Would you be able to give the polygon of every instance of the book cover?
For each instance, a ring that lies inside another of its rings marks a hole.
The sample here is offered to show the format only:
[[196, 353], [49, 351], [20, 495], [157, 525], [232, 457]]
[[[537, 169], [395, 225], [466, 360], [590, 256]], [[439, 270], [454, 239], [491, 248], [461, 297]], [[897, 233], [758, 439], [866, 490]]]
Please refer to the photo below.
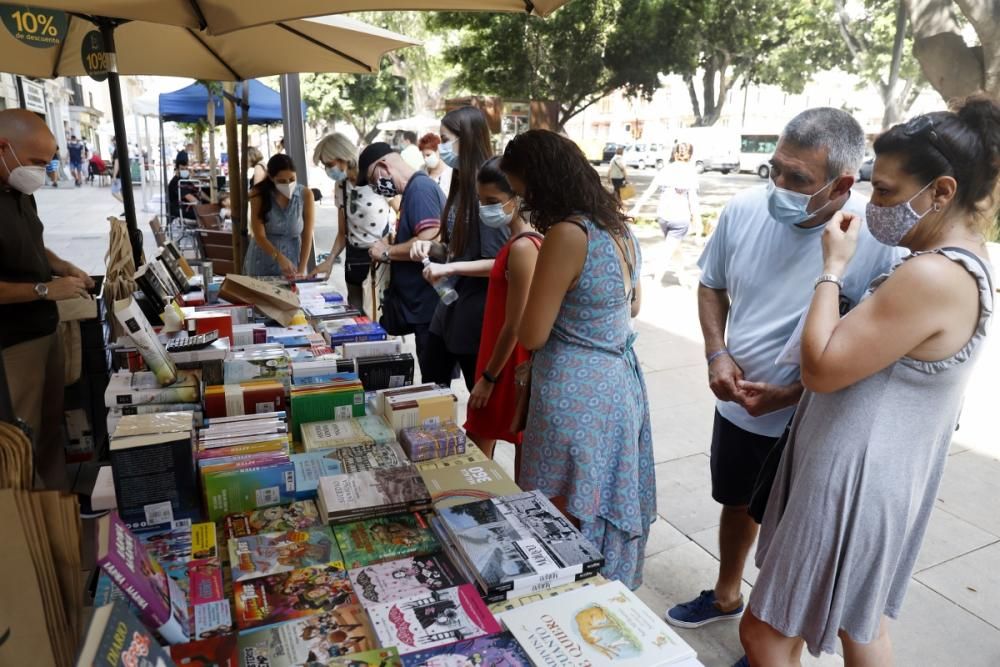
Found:
[[98, 519], [96, 540], [97, 550], [96, 566], [106, 573], [140, 610], [140, 618], [148, 628], [158, 633], [169, 644], [188, 642], [189, 627], [188, 604], [182, 593], [168, 576], [157, 560], [146, 552], [141, 543], [119, 518], [117, 513], [113, 512]]
[[240, 667], [240, 662], [237, 655], [237, 637], [234, 633], [196, 640], [189, 643], [170, 647], [170, 654], [177, 667]]
[[431, 459], [424, 461], [413, 463], [422, 473], [434, 470], [439, 470], [449, 468], [460, 467], [469, 464], [473, 464], [491, 460], [486, 457], [479, 448], [472, 443], [468, 443], [464, 454], [438, 459]]
[[341, 605], [359, 603], [344, 569], [333, 565], [319, 565], [234, 583], [234, 592], [237, 625], [241, 630], [278, 623], [334, 610]]
[[209, 418], [218, 418], [268, 413], [287, 410], [286, 389], [281, 382], [274, 380], [256, 380], [237, 384], [211, 385], [205, 388], [205, 415]]
[[292, 454], [291, 459], [295, 472], [295, 479], [296, 497], [300, 499], [312, 499], [316, 497], [318, 484], [321, 477], [343, 474], [345, 472], [341, 463], [331, 453], [317, 452], [308, 452], [300, 454]]
[[499, 617], [528, 654], [535, 665], [543, 666], [556, 665], [584, 666], [613, 664], [625, 667], [654, 667], [673, 664], [696, 657], [695, 651], [689, 646], [660, 618], [619, 581], [613, 581], [600, 586], [584, 588], [502, 613]]
[[233, 582], [242, 581], [316, 565], [334, 564], [344, 569], [342, 556], [332, 533], [328, 527], [318, 527], [307, 530], [296, 530], [235, 538], [229, 541], [230, 562]]
[[224, 599], [200, 604], [193, 606], [194, 636], [200, 639], [204, 639], [212, 637], [231, 633], [233, 629], [232, 613], [229, 599]]
[[347, 473], [408, 465], [409, 461], [396, 441], [387, 443], [370, 445], [355, 445], [342, 447], [329, 451], [328, 455], [339, 461], [343, 468], [343, 472]]
[[399, 387], [412, 384], [414, 377], [414, 370], [415, 366], [413, 355], [409, 353], [365, 357], [360, 357], [353, 360], [355, 371], [367, 391], [374, 391], [382, 389]]
[[229, 514], [255, 510], [274, 505], [289, 503], [295, 501], [295, 482], [294, 467], [287, 458], [279, 462], [273, 462], [256, 468], [243, 466], [228, 470], [202, 471], [202, 481], [207, 517], [210, 521], [217, 521]]
[[295, 440], [301, 441], [301, 426], [306, 423], [345, 419], [365, 416], [364, 388], [360, 380], [352, 379], [302, 386], [293, 386], [290, 391], [291, 421], [292, 432]]
[[376, 415], [333, 421], [312, 422], [302, 425], [302, 441], [305, 451], [316, 451], [358, 444], [381, 444], [395, 442], [396, 438], [394, 433], [383, 419]]
[[168, 386], [161, 386], [154, 373], [147, 371], [132, 372], [128, 371], [118, 371], [111, 376], [104, 395], [106, 407], [145, 404], [195, 403], [199, 401], [199, 379], [196, 373], [188, 372], [179, 372], [177, 381]]
[[403, 428], [418, 426], [435, 426], [447, 421], [457, 422], [457, 397], [448, 390], [446, 394], [439, 390], [431, 390], [424, 393], [389, 396], [385, 398], [386, 411], [384, 415], [391, 428], [398, 434]]
[[562, 579], [568, 575], [591, 576], [603, 565], [604, 557], [538, 490], [519, 494], [462, 504], [439, 509], [439, 517], [453, 536], [456, 545], [473, 570], [488, 601], [496, 601], [492, 595], [532, 586], [542, 581]]
[[150, 532], [136, 533], [136, 535], [145, 548], [146, 552], [156, 559], [162, 565], [169, 562], [181, 562], [185, 563], [192, 558], [193, 527], [190, 521], [186, 520], [174, 521], [171, 525]]
[[325, 667], [402, 667], [401, 659], [395, 647], [389, 647], [351, 654], [341, 657], [331, 658], [325, 663]]
[[164, 667], [171, 664], [170, 657], [144, 625], [139, 621], [126, 604], [120, 601], [98, 608], [94, 611], [76, 663], [77, 667]]
[[430, 496], [416, 468], [410, 465], [388, 468], [381, 468], [321, 478], [318, 489], [318, 501], [321, 510], [327, 518], [375, 516], [393, 513], [404, 509], [417, 510], [430, 506]]
[[194, 559], [186, 563], [189, 585], [191, 605], [196, 608], [201, 605], [225, 600], [223, 575], [221, 561], [217, 556], [210, 558]]
[[411, 653], [403, 656], [404, 667], [453, 667], [457, 665], [474, 665], [478, 667], [533, 667], [528, 655], [509, 632], [501, 633], [462, 641], [442, 647]]
[[416, 596], [425, 597], [433, 592], [467, 583], [444, 553], [440, 552], [424, 556], [413, 556], [353, 569], [349, 571], [350, 580], [356, 593], [364, 606], [389, 602], [393, 600]]
[[539, 591], [529, 593], [501, 601], [487, 604], [491, 611], [499, 617], [503, 612], [530, 604], [585, 587], [602, 585], [608, 582], [602, 575], [598, 574], [589, 578], [571, 581], [560, 585], [555, 585]]
[[431, 390], [435, 390], [448, 391], [433, 383], [423, 383], [418, 385], [412, 385], [395, 388], [390, 388], [378, 390], [376, 392], [374, 407], [374, 413], [384, 416], [386, 404], [386, 397], [415, 393], [420, 393]]
[[501, 632], [502, 628], [481, 600], [474, 586], [466, 584], [461, 586], [435, 591], [425, 596], [413, 596], [378, 605], [372, 605], [368, 609], [372, 625], [382, 645], [395, 646], [401, 655], [453, 643], [458, 641]]
[[98, 570], [93, 597], [93, 607], [96, 608], [111, 604], [119, 600], [125, 603], [137, 616], [139, 609], [123, 590], [116, 585], [105, 571]]
[[359, 605], [343, 605], [334, 610], [276, 625], [267, 626], [241, 633], [238, 639], [238, 650], [243, 666], [264, 667], [300, 667], [304, 665], [326, 665], [329, 660], [376, 649], [377, 643], [364, 609]]
[[233, 351], [224, 362], [224, 382], [228, 385], [237, 385], [244, 382], [264, 379], [277, 381], [281, 383], [287, 388], [290, 384], [291, 371], [289, 357], [283, 348], [279, 345], [274, 349], [264, 349], [252, 351]]
[[266, 533], [274, 533], [295, 530], [304, 530], [319, 526], [323, 523], [315, 503], [311, 500], [297, 501], [287, 505], [270, 507], [249, 512], [236, 513], [226, 516], [221, 523], [225, 540], [233, 538]]
[[[436, 508], [448, 507], [473, 501], [502, 496], [518, 494], [521, 490], [496, 462], [491, 460], [473, 461], [462, 460], [453, 465], [447, 465], [435, 469], [421, 470], [421, 475], [431, 495], [433, 502]], [[475, 451], [479, 452], [478, 448], [472, 447]]]
[[115, 301], [114, 308], [116, 318], [143, 357], [148, 368], [152, 371], [160, 385], [170, 385], [178, 379], [177, 367], [167, 354], [166, 350], [147, 319], [132, 298], [132, 296]]
[[402, 353], [402, 344], [400, 338], [395, 338], [390, 340], [380, 341], [369, 341], [345, 343], [343, 346], [343, 357], [346, 359], [352, 359], [365, 357], [398, 355]]
[[399, 443], [412, 462], [416, 462], [432, 458], [439, 458], [463, 454], [466, 448], [466, 433], [452, 421], [447, 421], [438, 425], [408, 427], [401, 430], [399, 434]]
[[333, 526], [333, 530], [347, 568], [356, 568], [408, 556], [427, 554], [434, 552], [440, 547], [425, 518], [419, 513], [402, 513]]

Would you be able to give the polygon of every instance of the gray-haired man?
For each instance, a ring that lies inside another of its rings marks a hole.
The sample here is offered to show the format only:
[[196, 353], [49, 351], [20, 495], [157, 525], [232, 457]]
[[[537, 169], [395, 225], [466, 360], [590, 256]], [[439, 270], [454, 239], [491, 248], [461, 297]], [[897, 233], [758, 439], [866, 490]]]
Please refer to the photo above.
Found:
[[[697, 627], [719, 620], [737, 618], [742, 614], [741, 580], [745, 559], [757, 535], [757, 525], [746, 512], [754, 484], [764, 459], [787, 424], [803, 390], [796, 361], [778, 360], [810, 301], [815, 282], [822, 270], [821, 236], [825, 223], [840, 209], [863, 218], [867, 199], [850, 192], [865, 151], [864, 131], [848, 113], [832, 108], [815, 108], [800, 113], [785, 127], [771, 161], [771, 178], [766, 186], [739, 193], [726, 205], [716, 230], [698, 263], [702, 270], [698, 298], [710, 386], [718, 400], [711, 449], [712, 496], [723, 506], [720, 521], [720, 570], [716, 585], [689, 602], [675, 606], [666, 613], [668, 622], [683, 627]], [[872, 279], [889, 270], [898, 252], [876, 241], [863, 225], [857, 255], [842, 283], [841, 306], [843, 313], [858, 303]]]

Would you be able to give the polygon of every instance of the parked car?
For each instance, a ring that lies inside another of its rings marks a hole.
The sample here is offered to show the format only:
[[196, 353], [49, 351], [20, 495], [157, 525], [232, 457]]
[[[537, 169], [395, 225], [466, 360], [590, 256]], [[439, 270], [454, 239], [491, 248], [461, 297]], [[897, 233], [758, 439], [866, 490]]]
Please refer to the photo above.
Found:
[[627, 167], [643, 169], [647, 167], [661, 169], [669, 157], [667, 149], [663, 144], [651, 143], [635, 143], [626, 147], [623, 154], [624, 159]]
[[616, 153], [619, 148], [626, 148], [625, 144], [609, 142], [604, 145], [602, 153], [601, 163], [609, 163]]
[[858, 176], [858, 181], [871, 181], [874, 161], [874, 156], [864, 161], [859, 169]]
[[765, 134], [742, 134], [740, 138], [741, 143], [740, 150], [740, 171], [752, 171], [764, 180], [770, 177], [770, 159], [776, 149], [779, 138], [778, 134]]

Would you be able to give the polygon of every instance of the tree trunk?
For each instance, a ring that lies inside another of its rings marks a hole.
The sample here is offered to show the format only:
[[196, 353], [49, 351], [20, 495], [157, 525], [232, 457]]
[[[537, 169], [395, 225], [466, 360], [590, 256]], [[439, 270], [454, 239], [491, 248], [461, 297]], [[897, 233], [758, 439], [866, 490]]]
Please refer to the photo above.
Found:
[[896, 7], [896, 15], [894, 39], [888, 76], [881, 88], [881, 93], [884, 109], [882, 124], [882, 129], [885, 130], [898, 122], [901, 116], [900, 102], [908, 95], [908, 90], [904, 92], [902, 97], [898, 95], [896, 89], [899, 83], [899, 76], [905, 39], [907, 17], [905, 6], [901, 0], [897, 0]]
[[214, 101], [214, 96], [210, 88], [209, 93], [207, 107], [207, 115], [209, 126], [209, 174], [210, 198], [212, 202], [217, 201], [216, 192], [216, 166], [215, 143], [215, 124]]
[[231, 82], [224, 82], [222, 88], [227, 95], [224, 99], [225, 127], [229, 165], [230, 200], [232, 220], [232, 244], [233, 260], [236, 272], [240, 272], [242, 256], [242, 245], [243, 213], [244, 209], [243, 202], [245, 191], [243, 181], [245, 170], [242, 166], [240, 157], [237, 121], [236, 106], [229, 96], [235, 95], [235, 84]]
[[[708, 112], [707, 107], [703, 122], [705, 126], [712, 126], [720, 119], [732, 82], [727, 76], [730, 65], [730, 57], [726, 55], [720, 58], [718, 64], [719, 81], [716, 95], [711, 112]], [[714, 83], [714, 74], [713, 76], [713, 85]]]
[[703, 117], [702, 116], [701, 107], [698, 98], [693, 79], [693, 75], [685, 74], [683, 78], [687, 86], [690, 100], [695, 119], [694, 126], [701, 126]]
[[204, 127], [198, 122], [194, 127], [194, 134], [195, 154], [194, 159], [196, 163], [200, 164], [204, 163], [203, 143], [204, 135]]
[[704, 65], [704, 69], [702, 77], [702, 102], [703, 114], [699, 125], [711, 125], [714, 121], [710, 120], [716, 113], [716, 96], [715, 81], [717, 69], [716, 58], [713, 54]]
[[[910, 17], [914, 40], [913, 51], [927, 80], [946, 101], [967, 96], [986, 87], [986, 72], [983, 49], [979, 47], [970, 47], [965, 44], [952, 0], [902, 0]], [[983, 42], [992, 52], [989, 62], [996, 63], [1000, 57], [996, 52], [1000, 46], [995, 42], [991, 43]], [[978, 4], [986, 5], [988, 0], [977, 0]], [[995, 88], [988, 91], [994, 94], [1000, 92]], [[969, 5], [973, 3], [967, 1], [960, 4]], [[1000, 63], [996, 69], [1000, 70]]]

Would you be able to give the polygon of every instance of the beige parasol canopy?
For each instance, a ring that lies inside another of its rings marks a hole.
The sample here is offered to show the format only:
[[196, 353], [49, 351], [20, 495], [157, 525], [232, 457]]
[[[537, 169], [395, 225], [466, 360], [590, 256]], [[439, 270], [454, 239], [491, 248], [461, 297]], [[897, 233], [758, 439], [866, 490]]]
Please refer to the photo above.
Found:
[[32, 0], [32, 5], [98, 16], [174, 25], [219, 34], [280, 21], [359, 11], [392, 10], [413, 10], [531, 12], [541, 16], [548, 15], [569, 0], [282, 0], [278, 1], [264, 0]]
[[[344, 16], [280, 22], [216, 36], [186, 28], [142, 21], [123, 22], [115, 31], [118, 75], [182, 76], [214, 81], [241, 80], [282, 73], [314, 72], [368, 73], [378, 70], [380, 60], [386, 52], [420, 43], [402, 35], [362, 23]], [[96, 28], [88, 21], [71, 15], [64, 43], [58, 48], [33, 48], [16, 39], [0, 28], [0, 57], [5, 71], [43, 78], [86, 75], [80, 50], [84, 36]]]

